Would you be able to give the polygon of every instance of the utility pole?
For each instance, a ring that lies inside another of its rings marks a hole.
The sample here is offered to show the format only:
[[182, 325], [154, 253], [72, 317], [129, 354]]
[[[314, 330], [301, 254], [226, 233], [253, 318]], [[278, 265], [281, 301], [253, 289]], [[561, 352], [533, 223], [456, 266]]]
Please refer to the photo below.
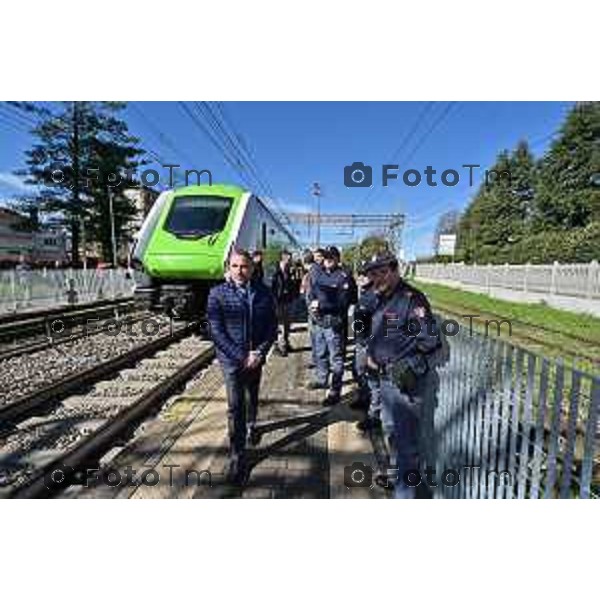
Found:
[[319, 182], [313, 182], [312, 194], [315, 198], [316, 202], [316, 213], [317, 217], [316, 222], [316, 248], [320, 247], [320, 229], [321, 223], [320, 214], [321, 216], [320, 206], [321, 190]]
[[72, 201], [71, 234], [72, 232], [71, 262], [76, 267], [79, 260], [79, 224], [77, 221], [77, 214], [81, 212], [80, 193], [80, 134], [79, 129], [81, 116], [78, 101], [73, 101], [71, 105], [71, 123], [72, 127], [71, 136], [71, 154], [73, 174]]
[[86, 238], [85, 219], [85, 215], [81, 215], [81, 237], [83, 257], [83, 270], [87, 270], [87, 251]]
[[112, 258], [113, 268], [116, 268], [117, 264], [117, 251], [115, 230], [115, 226], [113, 206], [113, 193], [111, 188], [109, 186], [108, 190], [110, 219], [111, 229]]

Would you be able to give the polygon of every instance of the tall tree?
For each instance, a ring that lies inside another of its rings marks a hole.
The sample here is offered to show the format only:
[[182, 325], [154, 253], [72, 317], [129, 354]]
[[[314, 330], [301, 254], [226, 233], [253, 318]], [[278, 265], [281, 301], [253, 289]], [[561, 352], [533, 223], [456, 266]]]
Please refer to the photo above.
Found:
[[[38, 198], [40, 211], [60, 215], [71, 232], [73, 264], [79, 262], [80, 230], [82, 219], [92, 216], [94, 225], [90, 234], [98, 236], [107, 257], [110, 245], [105, 243], [106, 223], [110, 224], [109, 204], [107, 200], [111, 173], [122, 179], [125, 172], [132, 173], [139, 164], [136, 158], [143, 153], [138, 146], [138, 140], [129, 134], [127, 126], [118, 116], [126, 104], [118, 102], [63, 102], [57, 112], [33, 103], [21, 103], [23, 108], [37, 114], [40, 120], [32, 132], [37, 139], [32, 148], [26, 151], [26, 169], [16, 172], [27, 177], [27, 182], [41, 187]], [[133, 208], [129, 206], [117, 214], [130, 215]], [[122, 220], [115, 220], [117, 236], [122, 226]], [[119, 187], [123, 189], [123, 181]]]
[[535, 227], [537, 231], [552, 229], [567, 229], [586, 226], [593, 221], [600, 220], [600, 134], [600, 102], [580, 102], [573, 107], [560, 131], [560, 136], [553, 144], [541, 161], [539, 168], [538, 189], [535, 209]]
[[372, 233], [366, 237], [357, 244], [352, 244], [344, 247], [343, 254], [343, 262], [348, 265], [356, 266], [362, 261], [369, 259], [375, 254], [382, 252], [391, 250], [390, 244], [383, 233]]
[[512, 154], [505, 151], [500, 154], [491, 170], [487, 181], [482, 184], [460, 222], [458, 240], [459, 255], [464, 259], [480, 262], [496, 262], [504, 260], [511, 244], [517, 242], [527, 235], [532, 217], [534, 196], [535, 164], [526, 142], [521, 142]]
[[90, 216], [88, 229], [92, 238], [100, 244], [104, 260], [111, 262], [118, 260], [118, 256], [113, 256], [113, 233], [115, 238], [115, 245], [119, 246], [129, 222], [135, 217], [138, 210], [131, 198], [122, 193], [125, 189], [138, 186], [132, 172], [123, 172], [124, 165], [130, 168], [136, 163], [136, 158], [139, 153], [138, 149], [129, 145], [129, 137], [126, 131], [117, 134], [123, 138], [120, 140], [116, 135], [111, 141], [96, 140], [95, 144], [94, 153], [98, 161], [98, 177], [94, 177], [90, 182], [90, 193], [95, 200], [88, 211]]

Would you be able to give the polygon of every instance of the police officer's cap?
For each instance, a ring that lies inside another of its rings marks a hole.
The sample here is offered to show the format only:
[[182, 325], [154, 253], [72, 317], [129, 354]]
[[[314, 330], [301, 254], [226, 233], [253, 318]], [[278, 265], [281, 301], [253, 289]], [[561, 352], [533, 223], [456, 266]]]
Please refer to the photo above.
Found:
[[396, 256], [392, 253], [388, 252], [382, 252], [374, 255], [369, 259], [362, 265], [362, 271], [366, 273], [371, 270], [386, 266], [393, 268], [398, 267], [398, 260]]

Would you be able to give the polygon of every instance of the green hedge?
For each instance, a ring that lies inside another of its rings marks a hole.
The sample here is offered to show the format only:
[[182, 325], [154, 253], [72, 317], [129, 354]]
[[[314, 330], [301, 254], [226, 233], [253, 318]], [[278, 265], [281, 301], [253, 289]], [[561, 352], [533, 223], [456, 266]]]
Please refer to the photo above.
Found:
[[[488, 263], [497, 264], [509, 263], [514, 264], [523, 264], [528, 262], [534, 264], [545, 264], [557, 261], [563, 263], [584, 263], [595, 259], [600, 261], [600, 222], [596, 221], [583, 228], [572, 229], [565, 231], [549, 231], [528, 235], [518, 242], [500, 247], [496, 246], [479, 246], [476, 251], [477, 263], [484, 264]], [[464, 259], [459, 255], [454, 259], [459, 261]]]

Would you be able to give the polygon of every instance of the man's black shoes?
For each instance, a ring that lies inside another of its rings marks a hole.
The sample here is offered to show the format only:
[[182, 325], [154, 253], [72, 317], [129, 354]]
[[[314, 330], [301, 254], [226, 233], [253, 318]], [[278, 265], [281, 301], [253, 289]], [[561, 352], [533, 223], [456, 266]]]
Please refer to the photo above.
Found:
[[261, 433], [257, 431], [255, 427], [252, 427], [248, 429], [247, 439], [248, 445], [253, 447], [258, 446], [260, 442], [262, 437]]
[[367, 411], [370, 405], [370, 397], [358, 397], [349, 403], [349, 407], [354, 410], [358, 410]]
[[364, 420], [358, 422], [356, 426], [360, 433], [365, 434], [371, 431], [376, 431], [381, 429], [382, 427], [381, 421], [379, 417], [367, 416]]
[[324, 383], [318, 382], [316, 381], [312, 381], [307, 384], [306, 388], [311, 390], [322, 389], [326, 389], [327, 385]]
[[325, 398], [323, 402], [323, 406], [332, 406], [339, 403], [340, 401], [340, 393], [338, 392], [334, 392], [330, 391]]
[[245, 461], [231, 460], [228, 465], [225, 474], [225, 480], [227, 484], [241, 487], [245, 485], [248, 479], [249, 473]]

